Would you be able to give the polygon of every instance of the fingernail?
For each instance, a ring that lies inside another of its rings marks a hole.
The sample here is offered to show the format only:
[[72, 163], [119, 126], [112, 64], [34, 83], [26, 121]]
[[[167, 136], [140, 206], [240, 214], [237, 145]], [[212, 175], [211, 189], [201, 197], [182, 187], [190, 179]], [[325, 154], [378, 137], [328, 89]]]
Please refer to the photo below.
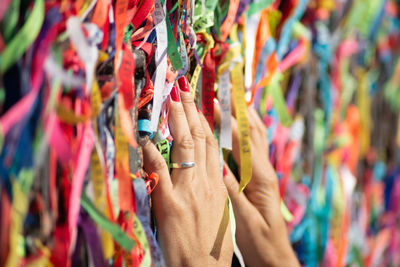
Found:
[[179, 93], [177, 87], [173, 86], [171, 91], [170, 93], [171, 99], [175, 102], [180, 102], [180, 98]]
[[227, 168], [224, 163], [223, 168], [223, 177], [225, 177], [228, 173]]
[[197, 105], [194, 106], [196, 107], [198, 114], [200, 112], [198, 107], [197, 106]]
[[188, 80], [186, 77], [187, 76], [183, 76], [178, 79], [178, 84], [180, 89], [185, 92], [190, 92], [190, 88]]

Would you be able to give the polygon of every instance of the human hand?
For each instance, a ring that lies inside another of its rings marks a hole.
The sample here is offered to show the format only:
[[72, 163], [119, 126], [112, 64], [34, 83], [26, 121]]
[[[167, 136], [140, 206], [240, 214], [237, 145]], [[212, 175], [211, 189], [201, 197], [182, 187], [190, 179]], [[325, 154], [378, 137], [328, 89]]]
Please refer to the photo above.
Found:
[[[245, 262], [249, 266], [300, 266], [292, 249], [288, 238], [286, 226], [280, 210], [280, 196], [278, 182], [275, 171], [269, 161], [268, 156], [268, 144], [267, 140], [266, 129], [255, 110], [249, 107], [248, 113], [250, 132], [250, 136], [252, 163], [252, 177], [250, 182], [245, 189], [245, 194], [238, 194], [239, 190], [239, 185], [235, 177], [226, 165], [224, 165], [224, 182], [227, 188], [232, 202], [237, 225], [236, 232], [236, 240]], [[237, 123], [234, 117], [232, 117], [232, 154], [240, 169], [240, 155]], [[220, 117], [219, 106], [215, 104], [215, 119], [218, 124]]]
[[[153, 144], [149, 142], [144, 148], [144, 168], [149, 173], [156, 172], [159, 176], [159, 182], [152, 194], [152, 201], [157, 224], [160, 243], [168, 266], [230, 266], [233, 252], [227, 205], [227, 191], [221, 177], [218, 145], [205, 118], [197, 111], [187, 83], [187, 88], [181, 86], [180, 94], [175, 86], [171, 94], [171, 100], [169, 114], [169, 124], [171, 133], [174, 139], [171, 151], [171, 162], [179, 163], [186, 162], [195, 162], [195, 166], [190, 168], [174, 168], [170, 174], [165, 161]], [[220, 223], [223, 217], [225, 224]], [[226, 228], [221, 228], [220, 224]]]

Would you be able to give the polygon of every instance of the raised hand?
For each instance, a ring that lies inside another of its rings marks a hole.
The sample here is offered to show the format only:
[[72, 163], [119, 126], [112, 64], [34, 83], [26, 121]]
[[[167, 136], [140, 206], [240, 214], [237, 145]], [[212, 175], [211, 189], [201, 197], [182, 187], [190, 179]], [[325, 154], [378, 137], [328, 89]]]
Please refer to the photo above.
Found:
[[[192, 96], [186, 83], [187, 87], [181, 85], [181, 92], [175, 86], [171, 94], [171, 99], [169, 115], [169, 124], [173, 140], [171, 155], [171, 160], [175, 165], [170, 173], [165, 161], [159, 152], [151, 142], [144, 147], [144, 166], [147, 173], [155, 172], [159, 174], [159, 183], [152, 194], [152, 199], [160, 242], [168, 266], [230, 266], [233, 252], [230, 228], [227, 218], [227, 192], [221, 176], [218, 145], [205, 119], [196, 109]], [[194, 167], [185, 167], [185, 164], [191, 166], [194, 161]], [[184, 164], [183, 168], [179, 168], [178, 164]]]
[[[250, 182], [245, 189], [245, 193], [238, 194], [239, 188], [239, 184], [227, 165], [224, 165], [224, 182], [228, 190], [232, 202], [237, 226], [236, 231], [236, 240], [245, 262], [247, 266], [299, 266], [297, 259], [291, 247], [288, 239], [286, 226], [280, 211], [280, 197], [277, 176], [268, 158], [268, 145], [265, 127], [253, 108], [248, 108], [248, 115], [249, 120], [252, 162], [252, 177]], [[240, 159], [237, 123], [234, 117], [232, 117], [232, 154], [240, 169]], [[219, 123], [219, 106], [215, 105], [216, 114], [215, 119]]]

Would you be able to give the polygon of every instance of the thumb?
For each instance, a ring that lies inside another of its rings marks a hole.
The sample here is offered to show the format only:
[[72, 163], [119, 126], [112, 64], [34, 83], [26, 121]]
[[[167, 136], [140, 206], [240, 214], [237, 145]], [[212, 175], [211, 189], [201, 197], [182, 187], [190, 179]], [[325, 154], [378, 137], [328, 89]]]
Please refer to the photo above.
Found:
[[236, 219], [242, 219], [240, 218], [246, 219], [250, 215], [258, 212], [257, 210], [251, 203], [247, 198], [244, 193], [239, 193], [239, 184], [234, 175], [224, 161], [223, 170], [223, 180], [228, 192], [230, 198], [232, 202], [235, 215], [235, 217], [240, 217]]

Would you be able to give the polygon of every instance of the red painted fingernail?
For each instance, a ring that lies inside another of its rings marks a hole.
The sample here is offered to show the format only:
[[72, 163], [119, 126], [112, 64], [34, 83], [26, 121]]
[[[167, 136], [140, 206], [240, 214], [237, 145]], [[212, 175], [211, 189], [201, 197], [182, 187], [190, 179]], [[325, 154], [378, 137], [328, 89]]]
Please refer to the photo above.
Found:
[[185, 92], [190, 92], [190, 88], [188, 80], [186, 77], [187, 76], [183, 76], [178, 79], [178, 83], [180, 90], [184, 91]]
[[224, 163], [223, 168], [223, 177], [225, 177], [228, 173], [227, 168]]
[[180, 102], [180, 97], [177, 87], [173, 86], [171, 91], [170, 93], [171, 99], [175, 102]]

